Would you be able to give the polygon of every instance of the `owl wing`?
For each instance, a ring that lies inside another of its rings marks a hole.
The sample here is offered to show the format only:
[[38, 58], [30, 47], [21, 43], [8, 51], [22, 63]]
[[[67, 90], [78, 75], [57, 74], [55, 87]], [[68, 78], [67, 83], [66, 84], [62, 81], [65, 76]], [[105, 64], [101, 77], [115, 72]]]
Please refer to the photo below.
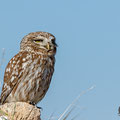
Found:
[[19, 83], [22, 76], [25, 70], [26, 69], [22, 68], [26, 66], [23, 66], [23, 64], [25, 61], [26, 59], [26, 62], [28, 58], [27, 57], [28, 53], [26, 52], [20, 52], [12, 58], [8, 64], [5, 71], [4, 78], [4, 84], [3, 84], [1, 96], [0, 101], [1, 104], [5, 103], [5, 101], [12, 91], [17, 84]]

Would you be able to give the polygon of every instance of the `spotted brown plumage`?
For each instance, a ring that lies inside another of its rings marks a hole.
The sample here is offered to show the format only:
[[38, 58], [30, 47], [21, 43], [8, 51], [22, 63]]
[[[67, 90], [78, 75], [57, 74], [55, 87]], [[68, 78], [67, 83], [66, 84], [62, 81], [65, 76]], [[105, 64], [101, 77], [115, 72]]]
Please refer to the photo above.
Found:
[[9, 102], [17, 102], [19, 101], [35, 103], [35, 104], [39, 102], [45, 95], [49, 87], [54, 70], [55, 59], [56, 49], [55, 37], [51, 34], [46, 32], [35, 32], [29, 34], [22, 39], [20, 47], [20, 52], [11, 59], [7, 66], [5, 70], [4, 79], [4, 83], [2, 89], [1, 97], [0, 101], [2, 105], [3, 104]]

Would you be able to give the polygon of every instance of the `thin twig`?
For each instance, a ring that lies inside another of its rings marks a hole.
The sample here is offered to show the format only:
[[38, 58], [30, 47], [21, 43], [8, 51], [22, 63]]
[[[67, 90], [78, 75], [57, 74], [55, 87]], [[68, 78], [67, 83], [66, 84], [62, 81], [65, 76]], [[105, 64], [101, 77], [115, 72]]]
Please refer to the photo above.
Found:
[[79, 113], [75, 115], [71, 120], [74, 120], [81, 114]]
[[16, 104], [15, 102], [14, 109], [12, 119], [13, 120], [14, 120], [15, 113], [16, 109]]
[[93, 86], [92, 86], [86, 90], [81, 92], [73, 101], [65, 110], [58, 119], [59, 120], [61, 120], [63, 117], [69, 110], [79, 99], [81, 96], [90, 91], [96, 87], [94, 84]]
[[0, 70], [1, 68], [2, 64], [3, 66], [5, 54], [5, 49], [3, 47], [2, 54], [2, 55], [0, 63]]
[[67, 114], [63, 119], [64, 120], [66, 120], [71, 113], [75, 108], [75, 105]]
[[54, 112], [50, 115], [50, 116], [48, 120], [52, 120]]

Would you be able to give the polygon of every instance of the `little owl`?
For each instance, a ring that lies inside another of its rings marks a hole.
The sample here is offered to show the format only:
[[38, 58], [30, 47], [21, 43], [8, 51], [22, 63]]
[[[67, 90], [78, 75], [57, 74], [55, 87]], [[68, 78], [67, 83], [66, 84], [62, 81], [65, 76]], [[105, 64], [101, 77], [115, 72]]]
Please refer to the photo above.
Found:
[[5, 70], [4, 79], [4, 83], [2, 89], [1, 97], [0, 102], [2, 104], [12, 102], [25, 102], [37, 104], [45, 95], [49, 87], [54, 70], [55, 59], [56, 49], [57, 46], [55, 42], [55, 38], [52, 34], [45, 32], [34, 32], [25, 36], [22, 40], [20, 45], [20, 49], [19, 53], [12, 58], [8, 64]]

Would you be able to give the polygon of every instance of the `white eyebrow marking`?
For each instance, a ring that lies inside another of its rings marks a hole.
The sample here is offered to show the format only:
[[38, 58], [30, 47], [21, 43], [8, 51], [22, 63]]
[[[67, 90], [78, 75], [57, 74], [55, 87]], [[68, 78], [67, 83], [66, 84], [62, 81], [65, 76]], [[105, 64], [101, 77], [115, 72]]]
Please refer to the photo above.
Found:
[[51, 36], [49, 38], [50, 40], [54, 38], [55, 37]]

